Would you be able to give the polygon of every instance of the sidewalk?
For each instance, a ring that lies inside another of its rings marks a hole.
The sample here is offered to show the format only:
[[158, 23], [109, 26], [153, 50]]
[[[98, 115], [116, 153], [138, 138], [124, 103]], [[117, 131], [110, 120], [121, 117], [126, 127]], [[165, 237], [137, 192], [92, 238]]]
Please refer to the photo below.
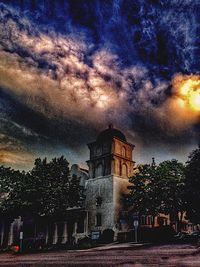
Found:
[[92, 248], [87, 249], [73, 250], [70, 251], [88, 251], [111, 250], [111, 249], [114, 250], [126, 248], [127, 249], [135, 248], [146, 247], [152, 245], [151, 243], [138, 243], [132, 242], [124, 243], [114, 242], [112, 243], [106, 244], [102, 244]]

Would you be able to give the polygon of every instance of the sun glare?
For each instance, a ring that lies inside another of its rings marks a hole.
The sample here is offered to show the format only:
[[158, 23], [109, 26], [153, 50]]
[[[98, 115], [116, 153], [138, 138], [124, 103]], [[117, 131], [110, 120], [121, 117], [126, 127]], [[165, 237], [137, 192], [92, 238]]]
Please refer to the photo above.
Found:
[[198, 89], [195, 93], [194, 91], [190, 97], [190, 103], [191, 107], [195, 110], [200, 111], [200, 89]]
[[177, 89], [178, 97], [178, 102], [179, 106], [183, 107], [188, 106], [194, 111], [200, 112], [200, 76], [199, 78], [196, 74], [195, 76], [189, 76], [188, 79], [184, 77], [184, 78], [175, 80], [175, 88]]

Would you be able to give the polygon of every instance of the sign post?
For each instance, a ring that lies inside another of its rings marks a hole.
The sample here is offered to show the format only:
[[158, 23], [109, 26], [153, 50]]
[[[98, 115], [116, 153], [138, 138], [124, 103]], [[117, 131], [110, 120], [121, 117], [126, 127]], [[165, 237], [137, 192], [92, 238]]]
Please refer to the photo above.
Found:
[[23, 232], [20, 232], [20, 253], [22, 253], [23, 249]]
[[133, 225], [134, 225], [135, 233], [135, 241], [137, 244], [138, 240], [138, 231], [139, 221], [138, 220], [134, 220]]

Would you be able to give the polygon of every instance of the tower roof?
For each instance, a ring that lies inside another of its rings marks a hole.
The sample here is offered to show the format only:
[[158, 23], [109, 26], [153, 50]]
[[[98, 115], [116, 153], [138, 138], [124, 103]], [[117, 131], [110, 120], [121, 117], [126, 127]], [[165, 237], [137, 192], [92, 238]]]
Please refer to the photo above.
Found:
[[103, 131], [98, 135], [97, 140], [99, 142], [110, 140], [114, 138], [115, 137], [119, 138], [121, 140], [126, 142], [126, 138], [124, 134], [120, 131], [117, 129], [113, 128], [112, 124], [110, 124], [108, 129], [107, 129]]

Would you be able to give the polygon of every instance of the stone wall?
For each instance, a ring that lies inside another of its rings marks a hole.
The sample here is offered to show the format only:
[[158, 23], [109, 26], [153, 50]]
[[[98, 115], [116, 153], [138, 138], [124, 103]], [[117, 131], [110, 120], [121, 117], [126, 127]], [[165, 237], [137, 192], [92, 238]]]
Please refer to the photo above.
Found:
[[[111, 176], [105, 176], [103, 177], [96, 178], [90, 179], [88, 180], [86, 186], [86, 203], [85, 201], [86, 208], [89, 212], [89, 219], [88, 223], [89, 231], [94, 230], [103, 230], [108, 228], [112, 228], [114, 223], [114, 218], [113, 191], [113, 177]], [[97, 227], [96, 224], [96, 216], [97, 214], [101, 214], [102, 218], [102, 226]], [[97, 197], [101, 197], [102, 201], [101, 205], [97, 206]]]

